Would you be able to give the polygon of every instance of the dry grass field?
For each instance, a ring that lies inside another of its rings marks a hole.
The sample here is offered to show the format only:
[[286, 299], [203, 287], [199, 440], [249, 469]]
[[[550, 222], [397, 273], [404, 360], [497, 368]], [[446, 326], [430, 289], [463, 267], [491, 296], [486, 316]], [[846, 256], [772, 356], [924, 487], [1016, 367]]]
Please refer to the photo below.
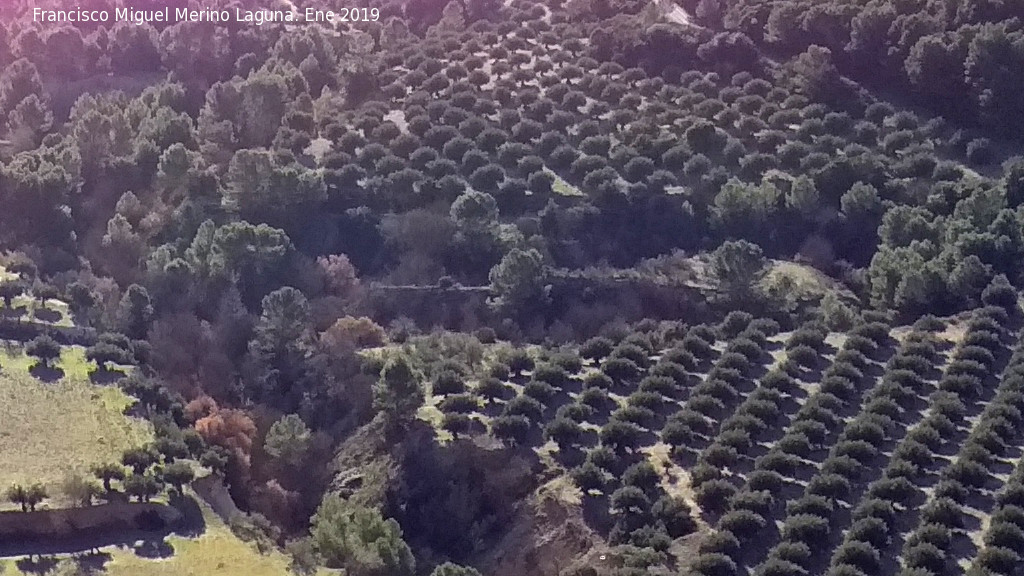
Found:
[[132, 400], [115, 386], [96, 386], [88, 380], [89, 365], [81, 347], [65, 347], [57, 366], [64, 371], [64, 377], [54, 382], [44, 382], [29, 374], [35, 359], [24, 354], [19, 346], [9, 345], [0, 349], [0, 489], [15, 483], [29, 484], [38, 482], [50, 487], [51, 495], [68, 473], [73, 471], [86, 474], [92, 465], [118, 460], [125, 449], [146, 443], [152, 434], [149, 423], [123, 415]]

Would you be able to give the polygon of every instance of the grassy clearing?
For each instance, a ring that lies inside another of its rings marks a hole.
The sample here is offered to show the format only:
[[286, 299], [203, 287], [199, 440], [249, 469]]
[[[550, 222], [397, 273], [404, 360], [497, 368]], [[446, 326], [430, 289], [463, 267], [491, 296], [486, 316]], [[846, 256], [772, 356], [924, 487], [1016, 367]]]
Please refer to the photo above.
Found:
[[289, 562], [286, 556], [278, 551], [263, 556], [252, 545], [237, 538], [223, 521], [204, 504], [203, 511], [207, 532], [195, 539], [175, 537], [168, 538], [168, 544], [174, 549], [174, 554], [165, 560], [153, 560], [140, 557], [130, 550], [111, 548], [112, 560], [105, 566], [108, 576], [279, 576], [287, 574]]
[[583, 197], [584, 193], [574, 186], [573, 186], [556, 174], [552, 172], [552, 175], [556, 177], [552, 185], [552, 190], [555, 194], [572, 197]]
[[[60, 300], [50, 299], [42, 303], [31, 296], [24, 293], [12, 299], [11, 303], [12, 313], [23, 314], [22, 319], [65, 327], [74, 326], [68, 304]], [[0, 282], [4, 278], [0, 274]], [[4, 302], [0, 301], [1, 308]]]
[[[102, 573], [109, 576], [281, 576], [289, 574], [289, 560], [285, 554], [276, 551], [268, 554], [260, 554], [254, 546], [237, 538], [226, 524], [204, 504], [200, 502], [206, 524], [206, 532], [198, 538], [169, 537], [167, 541], [175, 553], [166, 559], [154, 560], [141, 557], [128, 548], [111, 547], [103, 550], [111, 556]], [[29, 576], [18, 569], [14, 560], [0, 561], [0, 573], [15, 576]], [[334, 572], [323, 568], [317, 576], [327, 576]]]
[[119, 459], [123, 450], [143, 444], [151, 438], [152, 430], [148, 423], [125, 416], [124, 411], [133, 401], [118, 388], [95, 386], [88, 381], [89, 364], [81, 347], [65, 347], [58, 365], [66, 375], [56, 382], [47, 383], [30, 376], [29, 369], [35, 361], [14, 347], [0, 348], [0, 489], [15, 483], [42, 483], [51, 487], [51, 493], [71, 470], [86, 474], [91, 465]]

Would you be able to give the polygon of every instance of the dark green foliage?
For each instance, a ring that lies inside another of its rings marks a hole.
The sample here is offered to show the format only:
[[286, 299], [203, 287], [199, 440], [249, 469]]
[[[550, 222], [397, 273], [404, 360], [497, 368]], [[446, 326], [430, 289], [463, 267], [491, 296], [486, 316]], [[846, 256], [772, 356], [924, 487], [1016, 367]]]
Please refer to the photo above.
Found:
[[876, 549], [882, 548], [888, 544], [889, 538], [888, 527], [884, 521], [878, 518], [870, 517], [858, 520], [851, 525], [848, 531], [845, 535], [846, 540], [864, 542], [870, 545]]
[[660, 478], [657, 472], [650, 463], [645, 461], [632, 465], [626, 469], [622, 475], [621, 480], [623, 485], [635, 486], [641, 489], [646, 493], [651, 494], [655, 493], [658, 489]]
[[938, 524], [925, 523], [918, 526], [907, 538], [905, 544], [907, 548], [923, 542], [929, 543], [943, 550], [948, 549], [952, 538], [952, 531], [946, 526]]
[[444, 370], [437, 375], [432, 384], [432, 390], [434, 394], [442, 395], [457, 394], [465, 391], [465, 385], [461, 376], [453, 370]]
[[787, 350], [786, 357], [789, 361], [794, 363], [798, 366], [809, 368], [814, 367], [817, 363], [819, 359], [819, 354], [814, 348], [801, 344]]
[[648, 351], [641, 347], [635, 344], [627, 342], [623, 342], [613, 349], [609, 355], [609, 359], [605, 363], [611, 362], [617, 359], [624, 359], [630, 361], [637, 366], [641, 368], [645, 368], [649, 365]]
[[444, 415], [442, 421], [442, 427], [452, 434], [453, 438], [458, 439], [461, 434], [468, 432], [471, 426], [471, 418], [464, 412], [444, 411]]
[[746, 312], [740, 311], [731, 311], [725, 318], [719, 326], [719, 331], [724, 339], [730, 340], [734, 338], [741, 332], [747, 328], [753, 320], [752, 315]]
[[630, 359], [618, 357], [611, 357], [604, 361], [601, 366], [601, 371], [618, 383], [631, 380], [637, 377], [640, 373], [640, 369], [638, 365]]
[[[654, 394], [665, 397], [670, 397], [674, 395], [676, 391], [676, 381], [669, 377], [656, 375], [652, 375], [646, 377], [639, 382], [638, 389], [640, 392]], [[658, 366], [664, 366], [662, 363]]]
[[684, 338], [680, 345], [686, 351], [693, 355], [695, 358], [704, 359], [710, 358], [714, 352], [708, 342], [704, 340], [691, 335]]
[[591, 490], [603, 490], [607, 481], [604, 471], [589, 459], [587, 461], [570, 471], [570, 475], [578, 487], [585, 492]]
[[776, 334], [780, 331], [780, 327], [777, 321], [767, 318], [754, 318], [748, 325], [748, 329], [757, 330], [763, 333], [767, 336], [772, 336]]
[[750, 540], [756, 537], [759, 532], [763, 531], [766, 525], [766, 521], [764, 517], [753, 511], [745, 509], [728, 511], [719, 521], [719, 527], [733, 533], [741, 542]]
[[526, 395], [519, 395], [506, 403], [503, 413], [510, 415], [522, 415], [527, 417], [532, 421], [540, 421], [544, 410], [543, 404], [533, 397]]
[[636, 405], [627, 404], [614, 411], [611, 416], [612, 420], [617, 420], [634, 424], [643, 428], [649, 428], [654, 425], [656, 418], [656, 413], [649, 408]]
[[730, 502], [730, 508], [734, 510], [743, 509], [755, 512], [765, 517], [770, 517], [775, 502], [771, 492], [764, 490], [753, 491], [751, 490], [743, 490], [735, 494]]
[[478, 384], [475, 390], [476, 394], [486, 401], [491, 401], [495, 399], [500, 398], [505, 395], [508, 389], [502, 381], [495, 377], [484, 377]]
[[976, 560], [977, 565], [992, 573], [1001, 574], [1011, 574], [1019, 567], [1022, 560], [1021, 556], [1015, 551], [1009, 548], [998, 546], [987, 546], [980, 551]]
[[660, 362], [670, 362], [682, 366], [684, 369], [692, 371], [698, 367], [698, 361], [694, 354], [687, 349], [680, 347], [676, 347], [666, 351], [662, 356]]
[[694, 393], [687, 401], [687, 407], [706, 416], [713, 416], [717, 414], [721, 414], [725, 409], [725, 404], [719, 399], [711, 395], [700, 393]]
[[515, 374], [534, 369], [534, 361], [526, 351], [522, 349], [514, 349], [509, 355], [506, 361], [511, 371]]
[[553, 399], [558, 392], [556, 388], [546, 381], [532, 380], [523, 387], [523, 394], [528, 397], [532, 398], [545, 405]]
[[838, 548], [834, 554], [832, 560], [834, 565], [848, 564], [854, 566], [868, 574], [876, 572], [878, 570], [880, 562], [879, 552], [872, 544], [860, 541], [847, 541]]
[[607, 391], [601, 388], [587, 388], [579, 395], [579, 402], [591, 407], [595, 410], [600, 410], [608, 406], [611, 401]]
[[921, 511], [921, 518], [923, 523], [932, 523], [954, 528], [961, 527], [963, 522], [961, 507], [954, 501], [946, 497], [939, 497], [929, 502]]
[[25, 352], [30, 355], [38, 358], [43, 365], [48, 367], [52, 365], [53, 361], [59, 358], [61, 353], [61, 346], [51, 337], [45, 334], [37, 336], [27, 343], [25, 347]]
[[660, 360], [649, 372], [649, 378], [655, 378], [659, 380], [668, 379], [673, 385], [671, 393], [677, 392], [676, 387], [682, 387], [690, 384], [691, 378], [683, 366], [663, 360]]
[[536, 366], [533, 375], [533, 380], [547, 383], [554, 387], [559, 388], [565, 385], [569, 381], [569, 376], [565, 368], [556, 364], [543, 363]]
[[727, 505], [729, 500], [736, 492], [736, 488], [730, 483], [724, 480], [710, 480], [699, 485], [696, 491], [696, 498], [702, 509], [714, 512], [720, 512], [724, 510]]
[[789, 515], [782, 528], [782, 535], [786, 540], [803, 542], [811, 546], [828, 536], [830, 530], [828, 521], [823, 517], [811, 514], [802, 514]]
[[822, 495], [806, 494], [798, 499], [790, 501], [786, 505], [786, 513], [790, 516], [801, 514], [808, 514], [823, 517], [829, 517], [834, 509], [834, 505], [832, 500]]
[[477, 410], [479, 406], [476, 396], [464, 393], [449, 396], [441, 401], [438, 406], [441, 411], [447, 413], [469, 413]]
[[716, 369], [725, 370], [733, 369], [738, 371], [742, 374], [748, 373], [751, 369], [751, 363], [746, 356], [735, 352], [727, 352], [721, 355], [716, 363]]
[[556, 418], [567, 418], [576, 422], [584, 422], [593, 416], [594, 412], [593, 408], [585, 404], [577, 403], [562, 405], [556, 412]]
[[736, 572], [737, 568], [735, 562], [726, 555], [717, 553], [704, 553], [698, 555], [693, 561], [691, 565], [691, 569], [695, 574], [699, 574], [703, 576], [733, 576]]
[[[779, 557], [775, 558], [770, 558], [757, 567], [754, 573], [757, 576], [803, 576], [807, 574], [806, 570], [796, 563]], [[781, 544], [790, 545], [803, 543], [797, 543], [786, 542]]]
[[443, 564], [439, 565], [431, 572], [430, 576], [481, 576], [479, 571], [471, 567], [461, 566], [450, 562], [446, 562]]
[[556, 417], [547, 424], [544, 429], [544, 436], [554, 441], [560, 446], [571, 446], [577, 444], [580, 440], [583, 434], [583, 429], [577, 422], [568, 418], [560, 417]]
[[817, 351], [823, 344], [825, 334], [820, 331], [808, 328], [801, 328], [793, 333], [786, 342], [786, 350], [791, 350], [799, 346], [806, 346]]
[[723, 530], [717, 530], [712, 533], [707, 535], [702, 541], [699, 548], [700, 554], [722, 554], [734, 558], [741, 551], [741, 543], [731, 532]]
[[506, 442], [517, 444], [523, 443], [526, 439], [530, 429], [531, 425], [530, 419], [523, 415], [513, 414], [496, 417], [492, 422], [491, 429], [495, 437]]
[[594, 337], [585, 342], [580, 348], [580, 354], [582, 357], [594, 360], [602, 360], [611, 353], [614, 345], [609, 339], [601, 337]]
[[938, 573], [944, 569], [946, 561], [946, 555], [943, 550], [930, 543], [923, 542], [916, 544], [907, 546], [903, 551], [902, 556], [907, 566], [913, 568], [922, 568]]
[[599, 436], [602, 444], [607, 445], [617, 450], [636, 447], [642, 433], [642, 429], [636, 423], [617, 419], [612, 419], [600, 429]]
[[759, 469], [752, 472], [748, 475], [747, 482], [747, 486], [750, 490], [759, 491], [767, 491], [773, 493], [777, 492], [782, 486], [784, 481], [781, 474], [772, 470]]

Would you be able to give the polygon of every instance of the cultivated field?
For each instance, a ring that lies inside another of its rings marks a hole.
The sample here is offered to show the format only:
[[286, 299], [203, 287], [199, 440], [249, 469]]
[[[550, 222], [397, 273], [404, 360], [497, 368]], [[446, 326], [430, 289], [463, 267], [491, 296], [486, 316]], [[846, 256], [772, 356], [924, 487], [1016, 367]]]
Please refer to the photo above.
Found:
[[142, 445], [150, 439], [153, 430], [149, 423], [125, 415], [124, 411], [133, 401], [116, 386], [96, 386], [87, 379], [90, 366], [81, 347], [64, 347], [56, 366], [64, 371], [64, 377], [54, 382], [44, 382], [30, 374], [30, 368], [37, 360], [24, 354], [20, 345], [9, 343], [0, 350], [0, 485], [3, 489], [15, 483], [24, 484], [43, 483], [55, 494], [59, 484], [70, 471], [86, 475], [92, 465], [118, 461], [126, 449]]
[[[830, 332], [814, 322], [783, 333], [774, 322], [734, 313], [719, 326], [697, 326], [677, 332], [660, 328], [591, 340], [577, 350], [529, 351], [504, 348], [487, 354], [472, 371], [443, 360], [428, 368], [434, 383], [421, 417], [439, 427], [440, 440], [484, 435], [535, 454], [553, 472], [573, 478], [595, 523], [614, 542], [639, 544], [631, 527], [655, 519], [664, 523], [673, 539], [693, 534], [701, 554], [680, 560], [701, 573], [800, 574], [847, 573], [846, 565], [870, 574], [895, 574], [906, 568], [926, 568], [935, 573], [973, 569], [997, 573], [1018, 561], [1012, 545], [1024, 544], [1024, 473], [1017, 465], [1023, 440], [1018, 433], [1024, 407], [1024, 354], [1017, 307], [1008, 302], [1006, 307], [990, 305], [952, 319], [927, 318], [911, 327], [892, 327], [880, 317], [868, 316], [846, 333]], [[649, 545], [667, 551], [673, 542], [657, 540]]]

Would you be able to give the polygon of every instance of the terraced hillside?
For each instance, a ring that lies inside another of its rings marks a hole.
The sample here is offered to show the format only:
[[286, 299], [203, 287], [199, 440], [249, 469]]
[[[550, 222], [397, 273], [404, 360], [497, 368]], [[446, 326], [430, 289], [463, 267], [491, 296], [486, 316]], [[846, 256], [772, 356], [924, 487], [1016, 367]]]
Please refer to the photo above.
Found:
[[[936, 574], [973, 570], [1010, 574], [1016, 554], [1013, 495], [1020, 489], [1018, 426], [1024, 401], [1020, 311], [1012, 291], [988, 290], [985, 306], [951, 319], [925, 318], [910, 327], [891, 327], [882, 316], [868, 314], [846, 333], [829, 332], [813, 321], [783, 334], [775, 322], [733, 312], [717, 327], [648, 324], [645, 330], [592, 339], [578, 348], [525, 350], [498, 345], [469, 363], [436, 358], [425, 367], [434, 375], [422, 417], [436, 424], [441, 442], [492, 439], [532, 455], [552, 474], [568, 476], [577, 487], [588, 523], [614, 543], [656, 550], [646, 561], [709, 575], [730, 574], [895, 574], [921, 568]], [[698, 555], [678, 556], [683, 541], [698, 548]]]

